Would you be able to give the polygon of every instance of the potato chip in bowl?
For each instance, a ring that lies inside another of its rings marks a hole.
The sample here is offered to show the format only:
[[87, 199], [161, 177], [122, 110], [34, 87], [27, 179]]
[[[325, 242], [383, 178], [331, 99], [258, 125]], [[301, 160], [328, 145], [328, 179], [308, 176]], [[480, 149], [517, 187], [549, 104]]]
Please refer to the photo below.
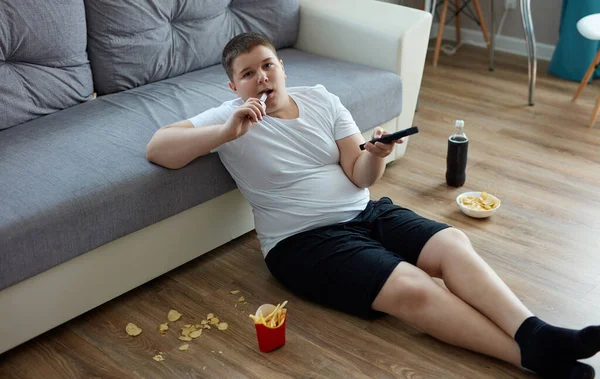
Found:
[[474, 191], [472, 192], [466, 192], [459, 195], [456, 200], [462, 212], [471, 217], [478, 218], [484, 218], [489, 217], [494, 214], [501, 205], [501, 201], [497, 197], [486, 192], [480, 192]]

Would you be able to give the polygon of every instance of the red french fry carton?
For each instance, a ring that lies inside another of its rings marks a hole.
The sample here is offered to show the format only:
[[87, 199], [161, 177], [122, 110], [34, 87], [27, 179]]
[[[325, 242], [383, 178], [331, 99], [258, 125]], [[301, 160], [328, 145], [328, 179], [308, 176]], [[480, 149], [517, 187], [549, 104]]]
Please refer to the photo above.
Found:
[[[259, 324], [255, 323], [259, 348], [260, 351], [266, 353], [276, 349], [284, 345], [285, 343], [285, 335], [287, 315], [286, 313], [283, 318], [283, 322], [277, 327], [269, 327], [261, 323]], [[261, 311], [264, 318], [274, 310], [275, 310], [276, 306], [269, 304], [263, 304], [257, 310], [255, 315], [258, 317]]]

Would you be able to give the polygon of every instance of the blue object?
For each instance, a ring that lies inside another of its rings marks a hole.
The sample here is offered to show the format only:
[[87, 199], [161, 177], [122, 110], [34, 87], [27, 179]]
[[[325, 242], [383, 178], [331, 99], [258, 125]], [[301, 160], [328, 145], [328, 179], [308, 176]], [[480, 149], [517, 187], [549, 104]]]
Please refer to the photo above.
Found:
[[[579, 20], [584, 17], [591, 14], [600, 13], [600, 1], [596, 0], [563, 0], [560, 24], [559, 29], [559, 39], [548, 69], [549, 73], [562, 78], [579, 82], [581, 81], [600, 47], [600, 41], [589, 40], [581, 35], [577, 29], [576, 25]], [[591, 77], [590, 81], [595, 78], [600, 78], [600, 68], [599, 66]]]

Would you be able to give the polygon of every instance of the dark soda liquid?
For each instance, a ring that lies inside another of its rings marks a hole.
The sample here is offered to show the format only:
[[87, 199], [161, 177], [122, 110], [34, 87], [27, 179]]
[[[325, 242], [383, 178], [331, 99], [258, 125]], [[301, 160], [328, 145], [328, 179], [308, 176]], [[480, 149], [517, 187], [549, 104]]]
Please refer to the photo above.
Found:
[[464, 137], [451, 137], [448, 141], [447, 168], [446, 175], [446, 181], [449, 186], [458, 187], [462, 186], [466, 180], [466, 171], [468, 148], [468, 139]]

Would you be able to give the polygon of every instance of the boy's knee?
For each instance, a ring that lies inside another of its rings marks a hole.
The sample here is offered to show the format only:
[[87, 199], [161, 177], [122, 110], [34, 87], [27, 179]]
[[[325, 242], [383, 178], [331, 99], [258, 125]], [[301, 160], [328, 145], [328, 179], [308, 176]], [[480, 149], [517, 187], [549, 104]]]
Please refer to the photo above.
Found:
[[470, 247], [470, 241], [468, 237], [464, 232], [459, 229], [455, 228], [451, 227], [453, 228], [448, 228], [447, 231], [449, 235], [449, 237], [454, 244], [461, 245], [469, 245]]
[[459, 262], [463, 262], [463, 264], [467, 264], [472, 261], [481, 259], [475, 250], [466, 234], [459, 230], [451, 227], [451, 241], [447, 247], [447, 249], [443, 259], [448, 260], [452, 260], [454, 263]]
[[[390, 300], [399, 305], [413, 309], [425, 306], [430, 299], [433, 287], [437, 285], [427, 274], [414, 267], [414, 270], [404, 270], [404, 272], [394, 272], [386, 284], [389, 292]], [[408, 265], [409, 263], [402, 263]]]
[[472, 253], [473, 251], [472, 245], [470, 240], [466, 234], [460, 230], [455, 228], [449, 228], [443, 231], [444, 235], [444, 242], [443, 240], [444, 249], [448, 252], [453, 252], [461, 254], [464, 253]]

